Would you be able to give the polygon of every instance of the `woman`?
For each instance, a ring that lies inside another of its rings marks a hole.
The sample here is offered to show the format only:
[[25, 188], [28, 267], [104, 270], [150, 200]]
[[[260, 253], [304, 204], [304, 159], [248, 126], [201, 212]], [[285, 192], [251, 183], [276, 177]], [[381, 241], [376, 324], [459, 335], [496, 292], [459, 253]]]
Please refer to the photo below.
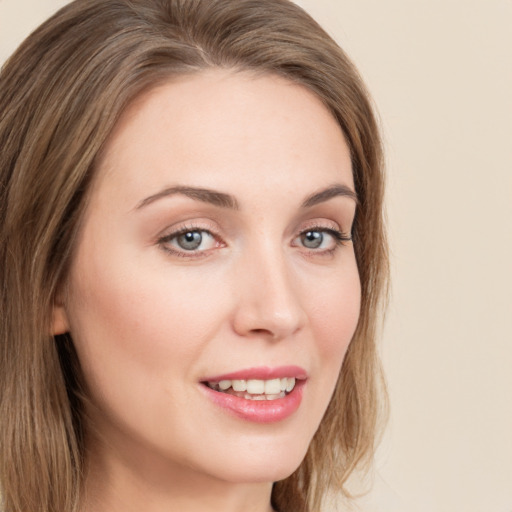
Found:
[[379, 135], [365, 89], [349, 59], [307, 14], [287, 0], [77, 0], [37, 29], [7, 62], [0, 77], [1, 308], [2, 319], [0, 480], [5, 511], [204, 510], [317, 511], [328, 490], [341, 490], [351, 473], [371, 458], [377, 425], [379, 374], [374, 337], [388, 269], [382, 215], [383, 183]]

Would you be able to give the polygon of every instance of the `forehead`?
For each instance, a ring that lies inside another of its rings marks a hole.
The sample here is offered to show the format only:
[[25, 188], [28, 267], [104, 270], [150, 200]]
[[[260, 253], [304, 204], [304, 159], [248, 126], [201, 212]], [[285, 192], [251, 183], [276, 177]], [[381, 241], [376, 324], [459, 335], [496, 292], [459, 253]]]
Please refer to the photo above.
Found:
[[350, 154], [340, 127], [334, 118], [318, 97], [304, 87], [273, 75], [258, 75], [228, 70], [210, 70], [173, 79], [141, 95], [124, 113], [106, 146], [98, 165], [98, 182], [118, 188], [120, 184], [130, 184], [134, 193], [155, 192], [159, 187], [180, 184], [183, 180], [189, 185], [236, 188], [251, 182], [271, 190], [286, 184], [288, 190], [294, 186], [290, 181], [303, 180], [343, 181], [347, 186], [353, 186]]

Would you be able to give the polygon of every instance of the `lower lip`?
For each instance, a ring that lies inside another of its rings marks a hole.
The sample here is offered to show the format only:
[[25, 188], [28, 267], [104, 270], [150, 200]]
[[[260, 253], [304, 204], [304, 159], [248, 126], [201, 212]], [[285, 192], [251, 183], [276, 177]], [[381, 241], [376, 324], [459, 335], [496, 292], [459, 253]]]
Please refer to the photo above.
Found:
[[302, 398], [302, 391], [306, 381], [302, 380], [296, 382], [294, 389], [283, 398], [272, 400], [251, 400], [216, 391], [204, 385], [201, 385], [210, 400], [215, 404], [228, 412], [242, 419], [257, 423], [272, 423], [281, 421], [289, 417], [299, 408]]

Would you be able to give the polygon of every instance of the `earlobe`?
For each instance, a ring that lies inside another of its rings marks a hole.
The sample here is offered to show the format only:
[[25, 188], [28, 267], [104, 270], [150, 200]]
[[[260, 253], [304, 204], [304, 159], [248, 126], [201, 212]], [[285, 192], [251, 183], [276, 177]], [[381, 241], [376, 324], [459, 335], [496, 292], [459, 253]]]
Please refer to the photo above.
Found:
[[64, 334], [69, 332], [69, 324], [65, 310], [63, 306], [55, 304], [53, 309], [52, 316], [52, 335], [57, 335]]

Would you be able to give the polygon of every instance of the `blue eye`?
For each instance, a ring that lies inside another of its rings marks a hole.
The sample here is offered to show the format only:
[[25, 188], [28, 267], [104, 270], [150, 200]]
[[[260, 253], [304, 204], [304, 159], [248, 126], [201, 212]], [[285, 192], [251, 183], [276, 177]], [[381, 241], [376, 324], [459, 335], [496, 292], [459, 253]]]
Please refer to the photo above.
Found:
[[319, 248], [322, 244], [324, 240], [324, 233], [317, 231], [308, 231], [300, 235], [301, 241], [303, 246], [308, 248], [313, 249]]
[[302, 232], [295, 240], [295, 244], [311, 250], [318, 250], [327, 252], [335, 250], [335, 248], [347, 241], [351, 241], [351, 237], [337, 230], [329, 228], [319, 228], [309, 229]]
[[187, 255], [187, 253], [198, 253], [206, 251], [218, 245], [217, 240], [209, 231], [201, 229], [187, 229], [162, 237], [159, 241], [162, 247], [169, 252], [176, 254]]
[[201, 245], [203, 238], [202, 232], [198, 231], [190, 231], [177, 236], [175, 239], [177, 244], [181, 248], [185, 250], [196, 250]]

